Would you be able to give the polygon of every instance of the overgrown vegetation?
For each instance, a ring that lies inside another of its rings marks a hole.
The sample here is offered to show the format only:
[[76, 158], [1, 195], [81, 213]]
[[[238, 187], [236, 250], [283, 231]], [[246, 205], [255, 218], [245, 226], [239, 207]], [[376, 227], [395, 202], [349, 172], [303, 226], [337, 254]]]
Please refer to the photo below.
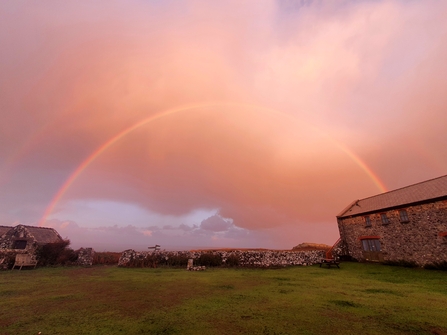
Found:
[[1, 252], [0, 253], [0, 270], [9, 269], [11, 269], [13, 266], [15, 261], [15, 257], [16, 253], [11, 251], [7, 252], [3, 251]]
[[65, 240], [57, 243], [49, 243], [45, 245], [39, 247], [36, 252], [39, 266], [44, 266], [67, 265], [72, 264], [76, 261], [78, 256], [73, 249], [69, 248], [70, 242], [69, 240]]
[[147, 257], [142, 257], [132, 258], [128, 264], [127, 267], [134, 268], [155, 268], [159, 265], [160, 257], [158, 253], [153, 253], [146, 256]]
[[143, 268], [134, 269], [113, 267], [49, 267], [30, 270], [0, 272], [0, 334], [119, 334], [364, 334], [428, 334], [447, 334], [447, 320], [444, 315], [447, 302], [447, 289], [444, 272], [410, 268], [385, 266], [378, 264], [342, 263], [341, 268], [293, 267], [272, 270], [256, 269], [209, 268], [205, 271], [191, 272], [184, 269], [162, 268], [153, 269]]
[[94, 255], [93, 260], [93, 264], [96, 265], [116, 265], [118, 264], [121, 253], [115, 252], [95, 252]]
[[232, 254], [226, 258], [225, 265], [231, 267], [239, 266], [240, 261], [237, 255]]
[[185, 255], [174, 255], [167, 257], [159, 253], [155, 252], [144, 257], [137, 257], [130, 260], [126, 267], [133, 268], [148, 268], [169, 267], [179, 267], [186, 268], [187, 263], [189, 258]]
[[198, 258], [194, 260], [194, 264], [196, 265], [210, 267], [214, 267], [221, 266], [222, 264], [222, 259], [221, 255], [217, 254], [214, 254], [210, 252], [205, 252], [207, 253], [202, 253]]
[[[168, 255], [155, 252], [154, 253], [150, 253], [144, 256], [143, 255], [133, 258], [127, 263], [125, 267], [132, 268], [154, 268], [163, 267], [186, 268], [189, 258], [186, 254]], [[222, 255], [214, 254], [211, 252], [207, 252], [194, 259], [194, 266], [218, 267], [223, 265]], [[240, 262], [239, 261], [236, 255], [229, 257], [229, 263], [225, 263], [229, 266], [234, 266]]]

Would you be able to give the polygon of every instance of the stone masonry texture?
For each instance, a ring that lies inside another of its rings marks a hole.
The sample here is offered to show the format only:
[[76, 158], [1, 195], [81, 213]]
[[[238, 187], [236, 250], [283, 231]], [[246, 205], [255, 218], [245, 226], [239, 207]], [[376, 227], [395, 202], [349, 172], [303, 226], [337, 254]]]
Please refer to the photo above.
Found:
[[[256, 250], [245, 250], [241, 251], [237, 250], [231, 251], [157, 251], [158, 256], [167, 259], [171, 257], [183, 256], [192, 259], [198, 259], [202, 253], [211, 253], [215, 255], [219, 255], [222, 259], [224, 266], [226, 261], [230, 257], [237, 257], [240, 266], [245, 267], [276, 267], [298, 265], [310, 265], [318, 263], [325, 257], [325, 252], [320, 250], [306, 251], [268, 251], [264, 250], [260, 251]], [[150, 251], [146, 252], [137, 252], [131, 249], [130, 249], [123, 252], [120, 258], [118, 266], [127, 267], [133, 259], [144, 259], [151, 256], [154, 252]]]
[[[419, 266], [436, 263], [447, 262], [447, 200], [443, 199], [426, 203], [418, 204], [349, 217], [338, 218], [338, 225], [341, 238], [344, 244], [346, 254], [360, 261], [365, 260], [361, 238], [379, 238], [381, 245], [381, 255], [384, 261], [398, 262], [402, 261], [414, 263]], [[408, 222], [401, 222], [399, 214], [400, 209], [405, 209], [408, 215]], [[388, 224], [382, 224], [381, 213], [385, 213], [389, 220]], [[369, 216], [371, 225], [367, 227], [364, 216]]]

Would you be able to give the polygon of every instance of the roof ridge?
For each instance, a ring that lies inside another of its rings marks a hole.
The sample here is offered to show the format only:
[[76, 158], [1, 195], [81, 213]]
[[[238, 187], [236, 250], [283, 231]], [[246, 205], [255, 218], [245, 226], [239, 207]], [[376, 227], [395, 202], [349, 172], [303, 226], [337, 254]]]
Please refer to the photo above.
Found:
[[[419, 202], [443, 198], [447, 198], [447, 175], [443, 175], [438, 177], [416, 183], [365, 198], [353, 203], [349, 206], [347, 211], [345, 210], [336, 217], [342, 217], [356, 215], [369, 212], [388, 209], [398, 206], [413, 204]], [[355, 207], [357, 203], [359, 207]]]
[[421, 184], [427, 183], [437, 179], [439, 179], [447, 177], [447, 175], [442, 175], [444, 176], [441, 176], [427, 180], [409, 185], [392, 190], [374, 195], [369, 197], [363, 198], [357, 201], [361, 201], [373, 198], [387, 194], [389, 194], [394, 192], [399, 191], [403, 189], [415, 186]]
[[349, 211], [353, 206], [357, 204], [360, 200], [355, 200], [352, 202], [339, 213], [336, 217], [341, 217]]
[[23, 225], [23, 224], [21, 225], [28, 228], [32, 228], [45, 229], [55, 230], [54, 228], [50, 227], [35, 226], [29, 225]]

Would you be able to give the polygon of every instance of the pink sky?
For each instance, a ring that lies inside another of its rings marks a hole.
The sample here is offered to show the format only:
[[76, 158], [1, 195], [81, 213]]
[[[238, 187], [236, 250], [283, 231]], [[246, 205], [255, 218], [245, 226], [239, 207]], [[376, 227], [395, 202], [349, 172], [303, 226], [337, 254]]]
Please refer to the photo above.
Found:
[[202, 247], [250, 247], [288, 249], [302, 242], [334, 243], [339, 236], [335, 216], [351, 201], [447, 174], [447, 93], [447, 3], [443, 1], [178, 1], [2, 2], [0, 8], [0, 225], [25, 224], [51, 226], [70, 239], [74, 248], [91, 246], [99, 250], [145, 249], [156, 243], [170, 249]]

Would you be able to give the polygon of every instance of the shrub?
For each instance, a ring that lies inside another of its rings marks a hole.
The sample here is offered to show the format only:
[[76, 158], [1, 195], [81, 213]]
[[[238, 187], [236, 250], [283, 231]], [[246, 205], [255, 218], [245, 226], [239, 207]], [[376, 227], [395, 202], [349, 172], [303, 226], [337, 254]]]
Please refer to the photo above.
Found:
[[56, 243], [51, 243], [41, 246], [37, 250], [38, 264], [43, 266], [54, 265], [64, 265], [74, 263], [77, 259], [77, 255], [71, 248], [67, 248], [70, 243], [69, 239], [64, 241]]
[[221, 255], [208, 252], [209, 253], [203, 253], [195, 260], [195, 264], [197, 262], [198, 265], [203, 266], [211, 267], [220, 266], [222, 265], [222, 259]]
[[136, 257], [137, 258], [132, 258], [126, 266], [128, 267], [145, 268], [156, 268], [162, 261], [162, 257], [157, 253], [151, 253], [153, 254], [148, 254], [145, 256], [141, 255]]
[[237, 255], [232, 254], [227, 257], [225, 264], [230, 267], [237, 266], [239, 266], [240, 263], [239, 258]]
[[172, 255], [161, 258], [160, 263], [162, 265], [177, 267], [186, 267], [188, 262], [188, 258], [190, 258], [185, 255], [180, 255]]
[[95, 252], [93, 259], [93, 264], [96, 265], [116, 265], [118, 264], [121, 253], [111, 252]]

